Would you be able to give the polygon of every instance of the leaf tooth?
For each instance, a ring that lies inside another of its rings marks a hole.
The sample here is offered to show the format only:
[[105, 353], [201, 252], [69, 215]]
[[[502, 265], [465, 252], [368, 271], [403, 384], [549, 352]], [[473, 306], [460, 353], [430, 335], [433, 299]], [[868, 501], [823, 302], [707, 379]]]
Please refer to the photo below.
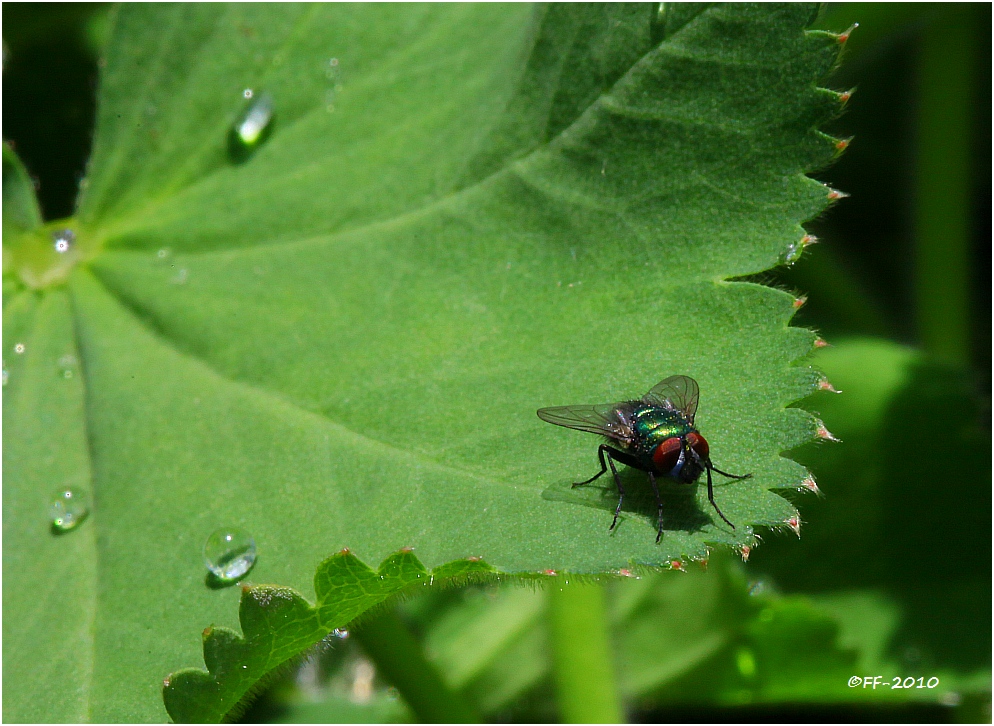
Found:
[[854, 22], [849, 28], [841, 33], [835, 35], [835, 39], [840, 45], [844, 45], [848, 40], [852, 33], [859, 27], [859, 23]]
[[835, 388], [827, 378], [823, 377], [817, 382], [817, 387], [819, 391], [825, 391], [833, 393], [841, 393], [841, 391]]
[[817, 337], [814, 342], [813, 345], [814, 348], [821, 348], [828, 347], [830, 344], [824, 339], [820, 337]]
[[801, 521], [799, 516], [794, 516], [787, 518], [783, 523], [788, 527], [800, 538], [800, 533]]
[[830, 432], [822, 421], [818, 419], [815, 419], [816, 427], [815, 432], [815, 436], [821, 439], [834, 442], [841, 442], [841, 440], [836, 437]]
[[814, 493], [819, 496], [823, 496], [823, 495], [813, 476], [809, 473], [807, 477], [801, 482], [800, 488]]
[[794, 310], [800, 309], [807, 301], [807, 297], [802, 295], [798, 297], [793, 301], [792, 306]]
[[834, 147], [837, 155], [841, 155], [848, 147], [852, 143], [853, 137], [837, 138], [834, 143]]
[[827, 198], [831, 201], [835, 201], [840, 200], [846, 198], [850, 196], [848, 193], [838, 190], [830, 188], [827, 194]]
[[748, 545], [742, 545], [739, 549], [740, 555], [743, 562], [747, 562], [752, 550], [752, 546]]

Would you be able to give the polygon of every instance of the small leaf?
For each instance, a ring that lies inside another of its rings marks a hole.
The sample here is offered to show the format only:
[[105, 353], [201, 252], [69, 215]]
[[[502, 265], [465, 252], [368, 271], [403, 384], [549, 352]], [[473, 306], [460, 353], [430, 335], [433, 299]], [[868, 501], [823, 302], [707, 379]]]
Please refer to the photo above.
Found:
[[[162, 689], [168, 715], [176, 722], [216, 722], [228, 716], [261, 677], [301, 652], [337, 628], [341, 628], [391, 596], [418, 585], [427, 586], [433, 577], [411, 552], [400, 552], [385, 560], [375, 572], [349, 552], [345, 551], [321, 563], [313, 582], [318, 599], [313, 606], [290, 588], [259, 585], [243, 587], [239, 615], [243, 636], [225, 628], [208, 628], [204, 633], [204, 659], [209, 672], [195, 669], [182, 670], [167, 676]], [[461, 571], [463, 575], [494, 572], [485, 562], [465, 562], [446, 565], [445, 572]]]

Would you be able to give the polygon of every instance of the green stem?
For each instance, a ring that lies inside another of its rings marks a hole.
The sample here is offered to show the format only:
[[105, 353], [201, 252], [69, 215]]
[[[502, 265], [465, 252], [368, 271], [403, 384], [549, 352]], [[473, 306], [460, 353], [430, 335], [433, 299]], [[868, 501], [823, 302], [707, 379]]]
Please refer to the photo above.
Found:
[[561, 581], [551, 587], [548, 613], [552, 651], [553, 670], [557, 691], [561, 721], [568, 723], [619, 723], [624, 719], [615, 681], [604, 593], [601, 585], [576, 582], [566, 583]]
[[388, 610], [363, 622], [354, 632], [364, 650], [380, 672], [400, 693], [419, 721], [426, 723], [479, 723], [480, 719], [474, 708], [464, 697], [447, 686], [435, 666], [427, 660], [420, 645], [394, 611]]
[[935, 359], [966, 367], [970, 358], [969, 282], [971, 93], [972, 89], [976, 15], [968, 8], [952, 10], [938, 17], [923, 30], [919, 66], [919, 123], [916, 214], [916, 253], [915, 267], [919, 332], [923, 347]]

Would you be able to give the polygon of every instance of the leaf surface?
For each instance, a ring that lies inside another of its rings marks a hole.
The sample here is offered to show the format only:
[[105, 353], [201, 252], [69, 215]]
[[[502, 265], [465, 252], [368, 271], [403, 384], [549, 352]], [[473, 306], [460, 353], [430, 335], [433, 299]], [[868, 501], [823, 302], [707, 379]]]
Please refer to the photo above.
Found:
[[[64, 705], [75, 716], [107, 721], [164, 720], [159, 688], [165, 673], [202, 664], [198, 634], [206, 624], [235, 627], [235, 591], [206, 588], [200, 549], [215, 528], [237, 525], [253, 535], [260, 549], [250, 580], [292, 588], [303, 626], [263, 629], [252, 650], [207, 650], [217, 681], [167, 696], [175, 718], [219, 718], [259, 677], [337, 625], [305, 614], [327, 600], [312, 584], [316, 567], [331, 554], [348, 546], [363, 563], [381, 563], [402, 548], [413, 548], [426, 573], [473, 556], [506, 573], [595, 572], [704, 556], [714, 546], [753, 543], [753, 526], [782, 526], [797, 510], [772, 490], [798, 488], [806, 470], [780, 454], [809, 440], [817, 428], [812, 416], [786, 405], [806, 396], [817, 375], [792, 364], [810, 350], [813, 334], [789, 327], [793, 296], [754, 284], [722, 281], [774, 266], [829, 202], [829, 190], [802, 175], [829, 162], [835, 146], [813, 128], [840, 108], [837, 95], [814, 85], [829, 70], [839, 50], [834, 35], [805, 31], [811, 6], [690, 6], [661, 21], [642, 6], [555, 6], [539, 10], [522, 5], [127, 5], [118, 9], [102, 82], [91, 175], [79, 205], [79, 264], [64, 285], [29, 294], [49, 317], [5, 317], [34, 337], [53, 335], [38, 321], [59, 318], [60, 331], [34, 366], [53, 366], [57, 340], [77, 347], [86, 391], [79, 389], [59, 428], [33, 424], [37, 412], [10, 388], [4, 402], [6, 455], [39, 462], [65, 429], [82, 445], [74, 472], [92, 472], [94, 515], [77, 532], [33, 546], [56, 473], [11, 466], [5, 479], [5, 610], [9, 626], [20, 629], [25, 655], [49, 662], [42, 635], [62, 621], [28, 604], [47, 596], [31, 575], [48, 556], [71, 562], [70, 549], [86, 562], [74, 571], [82, 592], [60, 604], [85, 614], [87, 640]], [[655, 544], [653, 497], [637, 471], [623, 475], [629, 493], [617, 531], [607, 532], [617, 497], [610, 482], [572, 490], [569, 484], [592, 475], [594, 437], [544, 425], [535, 408], [638, 398], [662, 378], [677, 373], [696, 377], [703, 391], [697, 423], [724, 471], [753, 474], [747, 481], [718, 480], [716, 498], [734, 530], [714, 515], [703, 486], [663, 486], [665, 537]], [[270, 138], [245, 158], [231, 158], [228, 131], [248, 106], [266, 93], [274, 100]], [[27, 720], [42, 699], [38, 680], [4, 690], [8, 716]], [[60, 404], [64, 381], [38, 378], [37, 400]]]

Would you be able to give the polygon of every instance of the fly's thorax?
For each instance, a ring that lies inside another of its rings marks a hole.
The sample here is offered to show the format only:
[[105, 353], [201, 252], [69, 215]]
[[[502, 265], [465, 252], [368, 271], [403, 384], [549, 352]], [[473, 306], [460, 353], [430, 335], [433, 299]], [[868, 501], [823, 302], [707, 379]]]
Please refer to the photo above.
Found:
[[644, 405], [632, 412], [631, 421], [634, 447], [645, 454], [651, 454], [662, 442], [672, 438], [682, 438], [695, 431], [680, 411], [656, 406]]

